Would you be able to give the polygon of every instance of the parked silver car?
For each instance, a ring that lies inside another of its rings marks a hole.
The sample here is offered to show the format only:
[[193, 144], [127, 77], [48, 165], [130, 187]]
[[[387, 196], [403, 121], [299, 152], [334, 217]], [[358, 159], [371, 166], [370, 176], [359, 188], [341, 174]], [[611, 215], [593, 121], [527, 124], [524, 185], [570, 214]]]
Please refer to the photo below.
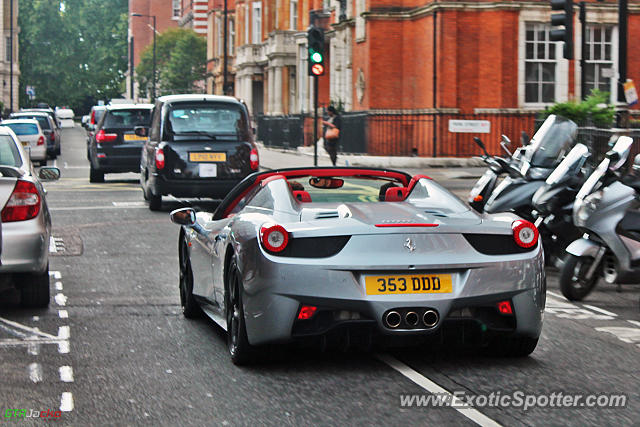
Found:
[[33, 119], [9, 119], [0, 122], [1, 126], [10, 128], [18, 138], [22, 145], [27, 148], [29, 157], [33, 161], [38, 161], [40, 165], [45, 165], [47, 161], [47, 152], [46, 139], [44, 133], [37, 120]]
[[2, 230], [2, 248], [0, 261], [0, 286], [9, 284], [15, 286], [21, 292], [21, 304], [26, 307], [47, 307], [50, 298], [49, 287], [49, 271], [48, 259], [51, 230], [51, 218], [48, 210], [43, 187], [41, 181], [51, 181], [60, 178], [60, 169], [51, 167], [42, 167], [37, 173], [17, 137], [10, 128], [0, 126], [0, 199]]
[[185, 317], [196, 316], [203, 311], [227, 331], [229, 352], [234, 363], [249, 363], [258, 345], [302, 340], [344, 346], [377, 342], [410, 345], [426, 340], [450, 336], [486, 345], [489, 350], [505, 356], [526, 356], [535, 349], [541, 330], [546, 288], [543, 254], [535, 226], [510, 213], [483, 217], [428, 177], [389, 170], [362, 168], [300, 168], [250, 174], [231, 191], [213, 213], [186, 208], [171, 212], [172, 221], [182, 226], [179, 238], [180, 296]]

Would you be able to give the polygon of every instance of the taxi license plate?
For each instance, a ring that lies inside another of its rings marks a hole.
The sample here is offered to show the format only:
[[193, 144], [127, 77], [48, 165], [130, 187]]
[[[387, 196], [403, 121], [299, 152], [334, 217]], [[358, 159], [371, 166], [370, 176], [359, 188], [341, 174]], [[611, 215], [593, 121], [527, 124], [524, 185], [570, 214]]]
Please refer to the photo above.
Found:
[[226, 162], [226, 153], [221, 153], [199, 152], [193, 152], [189, 154], [189, 162]]
[[30, 144], [26, 141], [21, 141], [21, 144], [26, 147], [27, 146]]
[[148, 138], [132, 134], [125, 134], [124, 136], [124, 140], [127, 141], [144, 141]]
[[369, 276], [365, 277], [366, 291], [367, 295], [410, 294], [433, 293], [452, 293], [452, 278], [451, 274], [413, 274], [411, 275], [397, 275]]

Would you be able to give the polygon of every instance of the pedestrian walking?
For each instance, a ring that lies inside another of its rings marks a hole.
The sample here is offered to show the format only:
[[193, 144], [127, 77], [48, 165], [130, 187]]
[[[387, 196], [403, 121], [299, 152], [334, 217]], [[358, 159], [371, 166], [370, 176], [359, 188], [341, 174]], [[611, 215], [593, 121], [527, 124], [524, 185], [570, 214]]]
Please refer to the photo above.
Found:
[[333, 165], [336, 166], [337, 158], [337, 152], [342, 126], [341, 118], [334, 106], [328, 106], [327, 111], [329, 116], [328, 120], [323, 120], [322, 122], [325, 127], [323, 135], [324, 137], [324, 146], [329, 155]]

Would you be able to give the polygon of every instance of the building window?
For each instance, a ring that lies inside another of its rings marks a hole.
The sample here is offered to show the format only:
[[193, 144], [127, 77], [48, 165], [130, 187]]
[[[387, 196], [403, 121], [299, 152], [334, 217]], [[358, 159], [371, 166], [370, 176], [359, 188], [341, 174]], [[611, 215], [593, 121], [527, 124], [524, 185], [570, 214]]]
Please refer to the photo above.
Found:
[[588, 25], [586, 29], [586, 39], [587, 49], [585, 57], [586, 61], [585, 70], [585, 75], [587, 94], [593, 89], [597, 89], [612, 93], [613, 76], [615, 75], [613, 57], [613, 32], [614, 28], [612, 26], [598, 25]]
[[525, 103], [553, 103], [556, 98], [556, 79], [557, 53], [558, 43], [549, 40], [549, 25], [538, 23], [526, 23], [525, 50]]
[[244, 44], [248, 44], [250, 43], [249, 34], [249, 21], [250, 13], [249, 4], [245, 5], [245, 12], [244, 33]]
[[253, 10], [252, 17], [252, 43], [257, 44], [261, 43], [262, 31], [262, 27], [261, 23], [262, 13], [261, 2], [253, 2], [252, 6]]
[[290, 29], [293, 30], [297, 30], [298, 24], [298, 1], [296, 0], [291, 0], [290, 3]]
[[229, 55], [235, 55], [236, 34], [235, 33], [235, 23], [233, 19], [230, 19], [228, 24], [229, 26], [229, 32], [228, 49]]
[[181, 0], [172, 0], [172, 17], [175, 18], [180, 18], [181, 14]]
[[217, 56], [221, 56], [223, 52], [223, 34], [222, 21], [221, 17], [217, 17], [215, 18], [216, 26], [216, 52]]

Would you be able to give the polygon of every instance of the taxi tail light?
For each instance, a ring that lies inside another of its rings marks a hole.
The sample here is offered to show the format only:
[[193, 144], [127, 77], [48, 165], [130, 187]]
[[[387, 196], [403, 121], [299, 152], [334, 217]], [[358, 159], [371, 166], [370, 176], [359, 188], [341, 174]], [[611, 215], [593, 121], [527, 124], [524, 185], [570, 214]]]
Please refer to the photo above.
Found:
[[289, 240], [289, 234], [283, 226], [279, 225], [263, 225], [260, 230], [260, 240], [264, 248], [270, 252], [274, 252], [275, 253], [283, 251], [287, 247]]
[[117, 138], [117, 134], [109, 133], [110, 134], [105, 133], [104, 129], [102, 129], [96, 133], [95, 138], [97, 143], [112, 142], [116, 140]]
[[95, 110], [91, 112], [91, 124], [95, 125], [96, 124], [95, 115]]
[[316, 312], [318, 307], [314, 306], [304, 305], [300, 308], [300, 310], [297, 317], [298, 320], [307, 320], [312, 318]]
[[499, 313], [503, 315], [513, 315], [513, 308], [511, 303], [508, 299], [504, 301], [498, 302], [496, 306], [498, 310]]
[[155, 161], [156, 167], [159, 171], [160, 170], [164, 169], [165, 165], [165, 156], [164, 152], [162, 148], [157, 148], [155, 154]]
[[530, 248], [536, 245], [538, 240], [538, 231], [534, 224], [528, 221], [524, 220], [517, 220], [512, 223], [513, 236], [517, 245], [524, 248]]
[[255, 148], [253, 148], [250, 153], [249, 159], [250, 161], [250, 168], [253, 170], [257, 170], [259, 167], [259, 161], [258, 150]]
[[18, 180], [11, 195], [8, 200], [1, 213], [1, 218], [2, 222], [10, 222], [23, 221], [35, 218], [39, 213], [41, 206], [41, 200], [36, 186], [31, 182], [22, 180]]
[[51, 142], [55, 142], [55, 135], [53, 131], [49, 134], [49, 138]]
[[44, 135], [43, 137], [42, 135], [38, 138], [37, 145], [39, 146], [44, 145], [45, 141]]

